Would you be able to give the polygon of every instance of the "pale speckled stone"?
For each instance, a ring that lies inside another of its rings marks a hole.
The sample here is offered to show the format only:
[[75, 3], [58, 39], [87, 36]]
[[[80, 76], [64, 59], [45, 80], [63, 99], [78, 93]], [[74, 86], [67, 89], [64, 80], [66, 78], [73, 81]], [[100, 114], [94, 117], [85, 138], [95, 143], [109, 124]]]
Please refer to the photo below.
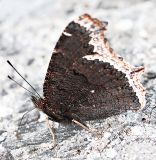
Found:
[[[152, 108], [156, 107], [156, 47], [155, 43], [156, 37], [156, 25], [155, 21], [156, 17], [156, 0], [133, 0], [129, 1], [121, 0], [116, 1], [98, 0], [94, 1], [86, 0], [68, 0], [68, 2], [63, 0], [39, 0], [35, 1], [21, 0], [6, 0], [0, 2], [0, 10], [2, 11], [0, 15], [0, 78], [0, 144], [0, 159], [32, 160], [67, 159], [82, 160], [86, 159], [93, 160], [111, 160], [109, 159], [118, 160], [140, 160], [144, 159], [153, 160], [156, 156], [155, 148], [156, 138], [156, 109], [151, 113]], [[28, 80], [42, 96], [42, 86], [53, 48], [65, 26], [72, 20], [85, 12], [90, 13], [92, 16], [109, 22], [106, 34], [114, 50], [132, 64], [136, 66], [145, 65], [145, 73], [142, 78], [143, 85], [147, 88], [147, 96], [146, 94], [147, 103], [143, 110], [135, 113], [131, 111], [118, 116], [114, 116], [101, 121], [96, 121], [88, 123], [92, 128], [98, 129], [98, 134], [91, 134], [84, 130], [74, 126], [64, 126], [54, 123], [56, 130], [57, 139], [59, 145], [52, 151], [49, 147], [51, 143], [51, 136], [44, 122], [45, 116], [37, 111], [30, 112], [23, 121], [23, 125], [18, 129], [18, 124], [25, 111], [33, 109], [33, 105], [29, 99], [29, 94], [21, 88], [8, 80], [7, 77], [8, 74], [14, 77], [25, 86], [28, 87], [15, 72], [7, 65], [6, 60], [9, 59], [15, 66]]]
[[2, 147], [2, 145], [0, 145], [0, 159], [3, 160], [14, 160], [13, 156], [12, 155], [6, 148]]
[[111, 148], [107, 150], [106, 155], [108, 158], [115, 158], [115, 157], [117, 154], [116, 150], [112, 148]]

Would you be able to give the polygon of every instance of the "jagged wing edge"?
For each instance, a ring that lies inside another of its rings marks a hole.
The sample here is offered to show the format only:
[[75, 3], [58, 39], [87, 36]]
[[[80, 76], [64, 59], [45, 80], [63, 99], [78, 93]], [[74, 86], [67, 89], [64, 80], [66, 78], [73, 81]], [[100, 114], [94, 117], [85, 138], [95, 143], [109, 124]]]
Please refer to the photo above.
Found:
[[81, 16], [77, 19], [73, 21], [81, 26], [85, 27], [86, 29], [87, 30], [91, 32], [90, 36], [91, 38], [90, 42], [88, 43], [94, 46], [94, 49], [95, 55], [89, 55], [82, 57], [85, 58], [88, 60], [93, 60], [97, 59], [100, 61], [107, 62], [114, 66], [117, 70], [122, 72], [125, 73], [127, 78], [128, 78], [130, 86], [132, 87], [138, 98], [141, 105], [141, 110], [145, 105], [146, 101], [145, 100], [145, 89], [141, 83], [140, 84], [140, 79], [142, 74], [144, 71], [144, 67], [135, 67], [131, 65], [124, 60], [117, 54], [113, 52], [112, 48], [110, 48], [107, 40], [104, 35], [104, 33], [106, 29], [106, 24], [99, 20], [95, 18], [93, 18], [90, 15], [86, 14], [85, 14]]

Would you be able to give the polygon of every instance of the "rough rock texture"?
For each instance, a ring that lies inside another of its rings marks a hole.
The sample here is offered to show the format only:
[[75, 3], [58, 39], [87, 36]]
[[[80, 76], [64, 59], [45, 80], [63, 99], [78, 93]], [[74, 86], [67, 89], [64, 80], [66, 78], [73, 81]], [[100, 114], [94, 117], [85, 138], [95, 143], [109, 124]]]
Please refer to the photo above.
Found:
[[[66, 1], [62, 0], [38, 0], [34, 1], [22, 0], [6, 0], [0, 2], [0, 8], [1, 12], [0, 17], [0, 74], [0, 82], [0, 159], [33, 160], [44, 160], [57, 158], [60, 159], [107, 159], [136, 160], [147, 159], [145, 160], [155, 159], [156, 155], [156, 133], [156, 93], [156, 46], [155, 42], [156, 36], [156, 25], [155, 21], [156, 17], [156, 0], [133, 0], [129, 1], [119, 0], [108, 1], [104, 0], [89, 1], [85, 0], [70, 0]], [[94, 121], [89, 124], [92, 128], [98, 129], [99, 135], [94, 135], [75, 126], [63, 126], [55, 123], [58, 145], [54, 150], [50, 149], [51, 140], [51, 136], [44, 122], [44, 115], [35, 110], [26, 115], [20, 128], [17, 128], [22, 116], [25, 112], [32, 109], [33, 105], [29, 99], [29, 94], [21, 88], [6, 78], [8, 74], [16, 78], [22, 85], [27, 86], [16, 73], [7, 65], [6, 60], [9, 59], [15, 66], [30, 82], [38, 91], [42, 95], [42, 86], [53, 48], [65, 26], [72, 20], [85, 12], [95, 17], [109, 22], [107, 34], [112, 47], [119, 54], [124, 57], [127, 61], [136, 66], [145, 65], [145, 73], [142, 79], [142, 83], [147, 90], [146, 99], [146, 105], [141, 111], [135, 112], [129, 112], [108, 118], [102, 121]]]

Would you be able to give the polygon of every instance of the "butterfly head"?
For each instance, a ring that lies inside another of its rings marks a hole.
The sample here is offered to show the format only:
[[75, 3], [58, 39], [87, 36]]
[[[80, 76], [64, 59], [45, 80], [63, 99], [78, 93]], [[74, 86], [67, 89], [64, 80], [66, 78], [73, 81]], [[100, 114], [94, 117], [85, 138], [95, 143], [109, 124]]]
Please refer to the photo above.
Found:
[[31, 96], [31, 99], [37, 109], [38, 107], [39, 110], [43, 110], [44, 106], [44, 102], [43, 98], [40, 98], [36, 96]]

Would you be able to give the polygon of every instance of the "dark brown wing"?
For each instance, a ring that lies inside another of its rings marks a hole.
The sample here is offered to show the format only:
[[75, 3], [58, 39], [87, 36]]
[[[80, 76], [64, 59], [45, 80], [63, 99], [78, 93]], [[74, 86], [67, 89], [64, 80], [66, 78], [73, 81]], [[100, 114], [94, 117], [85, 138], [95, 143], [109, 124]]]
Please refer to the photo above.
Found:
[[62, 115], [66, 113], [77, 116], [82, 120], [90, 120], [104, 118], [115, 115], [130, 109], [138, 109], [144, 105], [144, 90], [142, 86], [139, 81], [139, 77], [142, 70], [142, 68], [135, 68], [119, 58], [108, 46], [107, 41], [104, 37], [105, 24], [100, 21], [96, 19], [91, 18], [90, 16], [85, 14], [78, 19], [72, 22], [67, 26], [55, 47], [49, 66], [45, 80], [44, 87], [44, 95], [47, 106], [51, 108], [54, 113]]

